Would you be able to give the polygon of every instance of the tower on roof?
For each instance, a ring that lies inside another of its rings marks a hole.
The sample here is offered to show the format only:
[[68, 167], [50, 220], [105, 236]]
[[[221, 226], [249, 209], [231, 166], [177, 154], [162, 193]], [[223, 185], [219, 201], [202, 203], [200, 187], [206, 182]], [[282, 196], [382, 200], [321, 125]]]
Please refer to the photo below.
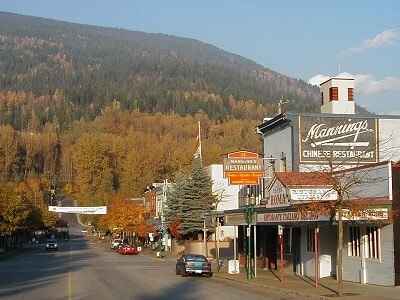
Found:
[[325, 81], [320, 84], [321, 98], [321, 113], [342, 114], [355, 114], [354, 87], [354, 78], [349, 77], [340, 75], [340, 76], [333, 77]]

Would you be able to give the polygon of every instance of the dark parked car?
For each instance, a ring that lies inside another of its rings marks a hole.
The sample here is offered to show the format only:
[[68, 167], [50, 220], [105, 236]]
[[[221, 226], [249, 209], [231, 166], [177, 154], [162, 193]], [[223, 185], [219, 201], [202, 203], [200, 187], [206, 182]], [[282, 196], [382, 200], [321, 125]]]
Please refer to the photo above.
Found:
[[46, 250], [50, 251], [51, 250], [58, 250], [58, 245], [57, 241], [53, 239], [49, 239], [48, 241], [47, 239], [46, 246]]
[[211, 268], [211, 264], [204, 255], [199, 255], [191, 254], [187, 254], [182, 256], [177, 260], [176, 267], [176, 275], [180, 275], [185, 276], [192, 274], [207, 275], [205, 276], [211, 277], [212, 275]]

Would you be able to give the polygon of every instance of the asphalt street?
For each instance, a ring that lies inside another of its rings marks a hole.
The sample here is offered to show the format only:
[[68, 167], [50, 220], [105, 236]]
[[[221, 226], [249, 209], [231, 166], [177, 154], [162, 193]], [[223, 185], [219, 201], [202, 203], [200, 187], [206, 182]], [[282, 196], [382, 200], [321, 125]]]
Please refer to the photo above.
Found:
[[69, 300], [76, 299], [138, 299], [142, 300], [165, 299], [186, 299], [190, 300], [205, 299], [227, 299], [231, 300], [240, 299], [289, 299], [286, 297], [266, 296], [264, 292], [221, 279], [200, 277], [183, 277], [175, 275], [175, 266], [173, 261], [160, 260], [146, 255], [130, 256], [123, 256], [106, 249], [103, 245], [88, 241], [79, 230], [75, 230], [70, 241], [62, 243], [58, 252], [47, 252], [42, 248], [37, 249], [0, 262], [0, 299], [15, 300], [19, 299], [42, 300], [48, 299], [57, 300], [65, 299]]

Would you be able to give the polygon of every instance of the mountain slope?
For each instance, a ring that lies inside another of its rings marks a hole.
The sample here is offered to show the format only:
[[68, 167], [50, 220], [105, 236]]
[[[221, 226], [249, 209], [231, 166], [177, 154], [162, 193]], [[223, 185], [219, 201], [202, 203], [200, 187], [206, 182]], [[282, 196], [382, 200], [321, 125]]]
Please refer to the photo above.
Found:
[[259, 120], [267, 114], [277, 110], [273, 104], [282, 96], [290, 98], [290, 109], [300, 111], [317, 111], [319, 104], [319, 90], [300, 80], [293, 79], [268, 69], [250, 60], [196, 40], [172, 36], [77, 24], [0, 12], [0, 111], [3, 111], [2, 122], [10, 123], [19, 128], [33, 125], [32, 118], [38, 118], [37, 122], [44, 124], [48, 119], [52, 120], [56, 119], [63, 126], [76, 119], [85, 118], [95, 118], [105, 106], [114, 100], [124, 109], [134, 109], [146, 112], [178, 113], [183, 115], [203, 112], [213, 119], [239, 118]]

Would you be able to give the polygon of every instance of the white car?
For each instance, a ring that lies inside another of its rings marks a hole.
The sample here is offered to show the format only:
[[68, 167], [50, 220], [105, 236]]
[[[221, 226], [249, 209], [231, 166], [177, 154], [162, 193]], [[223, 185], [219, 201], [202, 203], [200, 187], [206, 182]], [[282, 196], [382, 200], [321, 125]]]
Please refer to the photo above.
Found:
[[119, 245], [123, 243], [124, 242], [120, 239], [114, 239], [111, 244], [111, 249], [116, 249], [120, 246]]

